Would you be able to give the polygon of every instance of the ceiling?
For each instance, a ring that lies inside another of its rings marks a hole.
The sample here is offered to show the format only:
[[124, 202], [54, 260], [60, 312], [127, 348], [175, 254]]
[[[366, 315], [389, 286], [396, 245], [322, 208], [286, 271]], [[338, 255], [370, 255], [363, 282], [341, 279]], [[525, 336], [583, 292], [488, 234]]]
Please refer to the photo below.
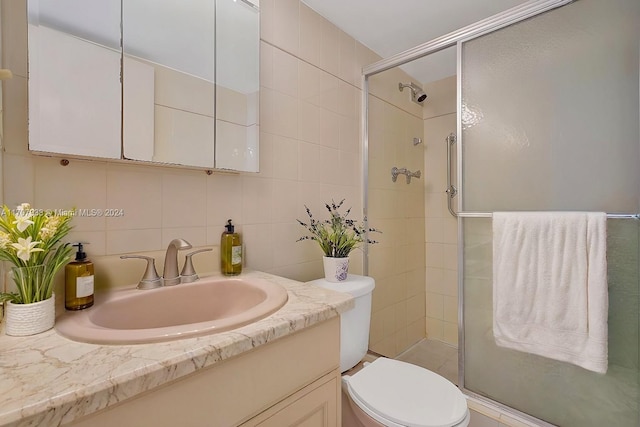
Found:
[[[513, 7], [523, 4], [527, 0], [301, 0], [306, 4], [351, 36], [384, 58], [401, 52]], [[456, 74], [456, 59], [455, 48], [450, 48], [402, 66], [405, 71], [422, 84]]]

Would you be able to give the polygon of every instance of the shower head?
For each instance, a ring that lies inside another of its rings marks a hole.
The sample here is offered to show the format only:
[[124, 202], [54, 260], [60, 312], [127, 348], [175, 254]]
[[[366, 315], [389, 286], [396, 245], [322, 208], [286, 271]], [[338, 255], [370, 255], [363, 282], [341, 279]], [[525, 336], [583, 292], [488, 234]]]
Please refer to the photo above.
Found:
[[418, 86], [413, 83], [406, 84], [398, 83], [399, 89], [402, 92], [404, 88], [409, 88], [411, 91], [412, 101], [421, 104], [427, 97], [426, 93]]

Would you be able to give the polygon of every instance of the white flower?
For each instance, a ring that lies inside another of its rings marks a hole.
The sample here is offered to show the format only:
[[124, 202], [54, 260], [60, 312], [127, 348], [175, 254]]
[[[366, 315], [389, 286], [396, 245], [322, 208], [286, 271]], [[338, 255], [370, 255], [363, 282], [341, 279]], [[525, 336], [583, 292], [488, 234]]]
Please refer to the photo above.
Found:
[[39, 233], [38, 237], [43, 240], [47, 240], [54, 236], [61, 222], [61, 218], [57, 216], [48, 216], [45, 222]]
[[10, 236], [6, 233], [4, 232], [0, 232], [0, 249], [6, 249], [9, 245], [11, 242]]
[[17, 207], [15, 216], [16, 220], [13, 223], [17, 228], [20, 232], [23, 232], [31, 225], [35, 223], [29, 219], [33, 214], [31, 207], [28, 203], [24, 203]]
[[18, 238], [18, 243], [13, 243], [11, 246], [16, 249], [18, 258], [19, 258], [26, 262], [30, 260], [31, 253], [36, 252], [41, 252], [45, 250], [38, 248], [34, 247], [42, 242], [36, 241], [32, 242], [31, 236], [28, 236], [26, 239]]

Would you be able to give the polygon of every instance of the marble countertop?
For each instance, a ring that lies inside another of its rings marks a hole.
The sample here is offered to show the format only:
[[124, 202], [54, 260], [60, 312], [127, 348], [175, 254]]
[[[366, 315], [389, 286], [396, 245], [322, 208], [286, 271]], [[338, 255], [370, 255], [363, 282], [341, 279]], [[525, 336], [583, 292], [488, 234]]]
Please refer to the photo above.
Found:
[[243, 277], [257, 277], [282, 285], [287, 289], [289, 300], [279, 311], [260, 321], [228, 332], [162, 343], [127, 345], [105, 345], [87, 344], [69, 340], [59, 335], [53, 330], [29, 337], [11, 337], [0, 333], [0, 426], [57, 426], [97, 411], [173, 380], [177, 379], [266, 343], [334, 317], [354, 306], [354, 299], [349, 295], [324, 289], [261, 272], [245, 272]]

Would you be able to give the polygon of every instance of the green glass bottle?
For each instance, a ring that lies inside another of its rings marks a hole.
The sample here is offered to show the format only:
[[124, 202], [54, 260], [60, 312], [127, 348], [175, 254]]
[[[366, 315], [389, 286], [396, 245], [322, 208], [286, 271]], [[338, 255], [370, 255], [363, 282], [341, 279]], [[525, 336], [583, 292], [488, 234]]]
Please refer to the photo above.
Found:
[[221, 272], [225, 275], [239, 275], [242, 270], [242, 240], [240, 235], [234, 231], [234, 226], [230, 218], [227, 225], [225, 225], [226, 230], [222, 233], [221, 238], [220, 250], [221, 256]]

